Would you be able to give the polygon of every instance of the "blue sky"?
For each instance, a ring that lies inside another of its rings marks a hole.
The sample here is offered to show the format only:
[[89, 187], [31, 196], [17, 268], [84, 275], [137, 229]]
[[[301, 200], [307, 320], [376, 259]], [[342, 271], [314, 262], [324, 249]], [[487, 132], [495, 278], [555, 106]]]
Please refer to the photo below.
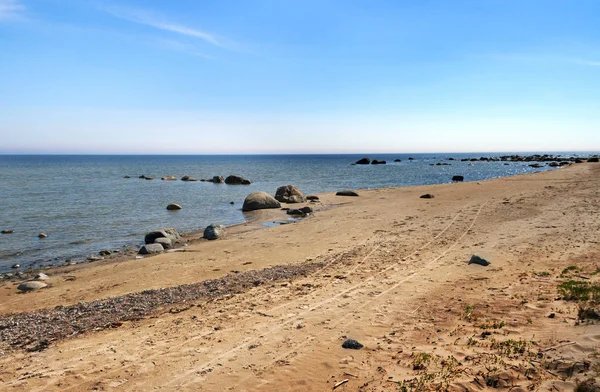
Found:
[[276, 0], [170, 1], [0, 0], [0, 153], [171, 153], [194, 154], [244, 153], [451, 152], [600, 150], [600, 2], [596, 0], [362, 0]]

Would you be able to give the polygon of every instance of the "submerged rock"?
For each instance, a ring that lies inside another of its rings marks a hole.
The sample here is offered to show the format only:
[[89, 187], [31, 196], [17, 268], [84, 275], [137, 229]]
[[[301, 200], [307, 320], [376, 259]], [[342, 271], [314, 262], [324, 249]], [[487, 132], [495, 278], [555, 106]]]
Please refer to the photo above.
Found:
[[205, 228], [203, 235], [203, 238], [210, 240], [215, 240], [219, 239], [224, 235], [225, 231], [225, 225], [211, 224]]
[[263, 209], [276, 208], [280, 208], [281, 204], [274, 198], [266, 192], [255, 192], [248, 195], [244, 201], [242, 211], [249, 211]]
[[47, 287], [48, 286], [46, 283], [37, 281], [30, 281], [22, 283], [21, 284], [17, 286], [17, 289], [21, 291], [26, 292], [32, 291]]

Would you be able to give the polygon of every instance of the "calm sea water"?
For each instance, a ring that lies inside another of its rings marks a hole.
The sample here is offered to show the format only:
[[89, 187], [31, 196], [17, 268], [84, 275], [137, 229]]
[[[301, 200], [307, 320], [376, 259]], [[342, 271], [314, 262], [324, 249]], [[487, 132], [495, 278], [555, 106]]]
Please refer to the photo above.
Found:
[[[10, 270], [10, 266], [17, 263], [23, 268], [62, 264], [66, 259], [81, 260], [101, 250], [141, 246], [145, 232], [164, 227], [173, 227], [181, 232], [201, 230], [212, 222], [228, 225], [244, 222], [245, 218], [241, 208], [245, 195], [255, 191], [264, 191], [273, 194], [280, 185], [295, 184], [306, 194], [349, 189], [447, 183], [453, 175], [464, 175], [466, 180], [480, 180], [548, 169], [533, 169], [525, 163], [475, 162], [471, 165], [458, 159], [465, 157], [494, 156], [489, 154], [412, 154], [412, 161], [404, 154], [365, 154], [357, 155], [196, 156], [46, 156], [0, 155], [0, 230], [11, 229], [14, 233], [0, 235], [0, 272]], [[200, 179], [220, 175], [225, 177], [231, 174], [241, 175], [253, 181], [249, 186], [235, 186], [202, 182], [161, 181], [160, 177], [170, 175], [180, 178], [185, 175]], [[388, 165], [350, 165], [363, 156], [387, 161]], [[183, 206], [181, 211], [166, 211], [166, 205], [173, 201]], [[141, 174], [156, 177], [153, 181], [138, 179]], [[438, 162], [448, 162], [452, 166], [430, 166]], [[40, 231], [49, 234], [44, 240], [37, 237]], [[403, 162], [393, 163], [397, 157]], [[457, 161], [446, 161], [453, 156]]]

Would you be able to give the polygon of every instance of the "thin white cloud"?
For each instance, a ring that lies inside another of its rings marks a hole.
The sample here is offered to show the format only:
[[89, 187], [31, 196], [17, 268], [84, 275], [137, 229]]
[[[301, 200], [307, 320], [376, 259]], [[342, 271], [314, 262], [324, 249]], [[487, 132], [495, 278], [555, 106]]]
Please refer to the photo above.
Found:
[[215, 58], [200, 52], [195, 46], [179, 42], [174, 40], [164, 39], [158, 39], [157, 42], [160, 46], [166, 49], [187, 54], [189, 55], [196, 56], [212, 60]]
[[20, 17], [22, 12], [25, 10], [25, 6], [18, 0], [0, 0], [0, 21], [4, 20], [15, 19]]
[[203, 40], [207, 43], [216, 46], [225, 48], [225, 44], [221, 39], [210, 33], [193, 28], [168, 21], [162, 16], [154, 13], [139, 9], [115, 7], [102, 7], [103, 10], [116, 17], [127, 21], [152, 27], [161, 30]]
[[572, 63], [583, 65], [596, 67], [600, 67], [600, 61], [596, 61], [583, 59], [570, 59], [570, 62], [574, 62]]

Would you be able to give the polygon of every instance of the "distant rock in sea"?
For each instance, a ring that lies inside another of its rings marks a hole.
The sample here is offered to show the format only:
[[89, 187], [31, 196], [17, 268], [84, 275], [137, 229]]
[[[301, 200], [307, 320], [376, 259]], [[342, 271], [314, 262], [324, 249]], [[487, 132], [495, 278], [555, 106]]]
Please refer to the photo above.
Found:
[[251, 181], [243, 177], [235, 175], [230, 175], [225, 179], [225, 183], [231, 185], [247, 185], [251, 184]]
[[371, 162], [370, 158], [366, 157], [355, 162], [355, 164], [360, 165], [367, 165], [371, 163]]
[[171, 211], [180, 210], [182, 209], [182, 206], [176, 203], [171, 203], [167, 205], [166, 209]]

